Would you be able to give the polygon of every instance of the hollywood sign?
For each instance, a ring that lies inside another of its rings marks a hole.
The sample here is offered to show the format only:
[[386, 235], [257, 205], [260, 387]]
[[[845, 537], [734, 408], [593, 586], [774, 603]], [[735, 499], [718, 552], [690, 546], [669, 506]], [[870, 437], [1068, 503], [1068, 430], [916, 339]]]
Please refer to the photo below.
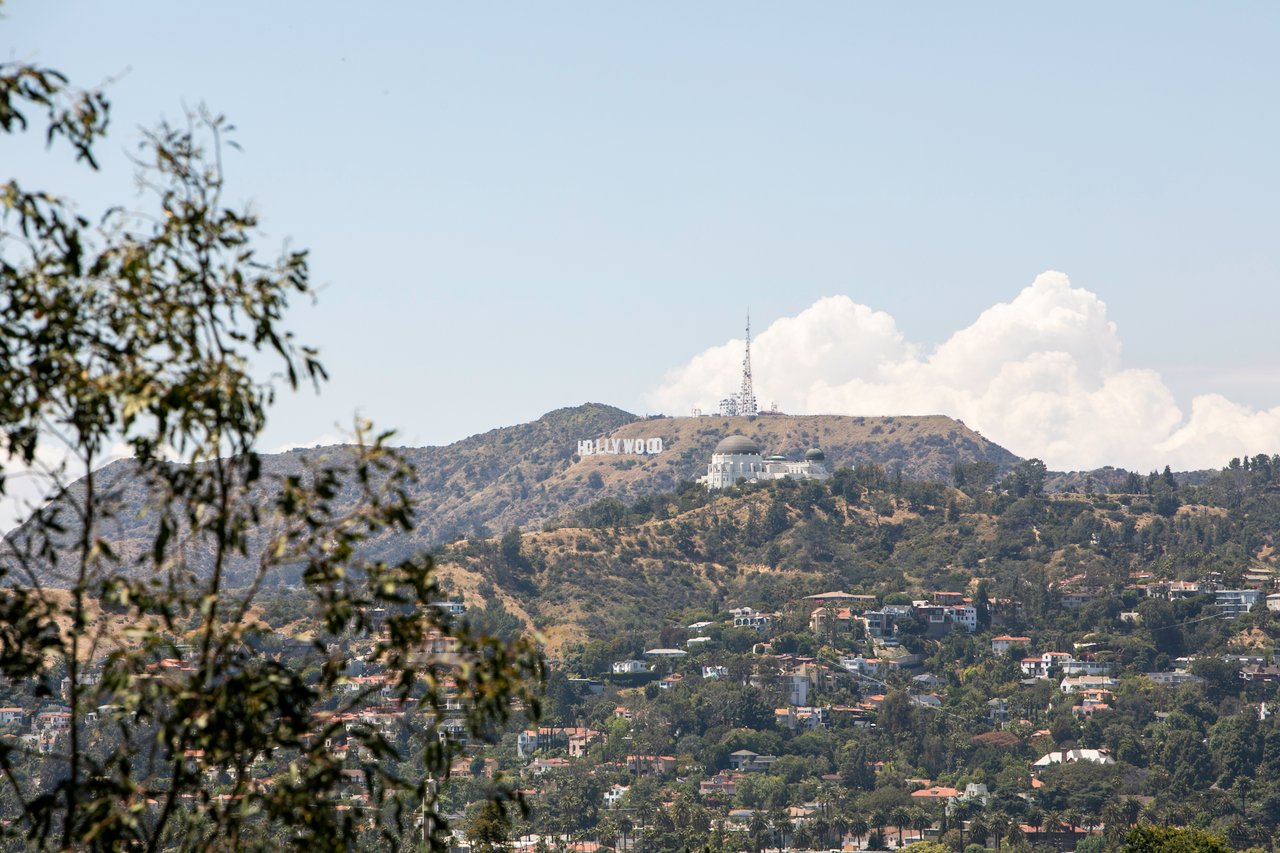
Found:
[[651, 455], [661, 453], [664, 447], [662, 438], [633, 438], [618, 439], [581, 440], [577, 441], [577, 452], [580, 457], [603, 454], [614, 455]]

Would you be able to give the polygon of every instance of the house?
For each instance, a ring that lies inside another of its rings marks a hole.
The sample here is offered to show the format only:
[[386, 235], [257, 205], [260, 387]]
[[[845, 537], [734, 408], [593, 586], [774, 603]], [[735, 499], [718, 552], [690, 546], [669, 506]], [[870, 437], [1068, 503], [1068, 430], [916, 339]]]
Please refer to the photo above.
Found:
[[599, 695], [603, 693], [604, 685], [602, 681], [595, 679], [571, 677], [567, 679], [568, 683], [581, 695], [589, 694], [592, 695]]
[[834, 591], [805, 596], [803, 600], [819, 607], [826, 607], [831, 606], [852, 608], [858, 610], [864, 610], [875, 607], [877, 603], [876, 595], [852, 594], [840, 591]]
[[933, 638], [939, 637], [958, 626], [970, 633], [977, 631], [977, 610], [972, 604], [960, 604], [950, 605], [936, 604], [925, 601], [913, 602], [914, 613], [925, 623], [927, 635]]
[[719, 680], [728, 676], [728, 667], [721, 665], [702, 666], [702, 679], [708, 679]]
[[769, 755], [761, 755], [749, 750], [742, 749], [730, 754], [729, 761], [733, 770], [745, 773], [750, 772], [767, 772], [777, 760], [777, 756]]
[[1084, 690], [1111, 690], [1115, 688], [1118, 682], [1114, 679], [1106, 676], [1091, 676], [1064, 677], [1060, 684], [1061, 692], [1069, 694]]
[[669, 774], [675, 771], [676, 762], [674, 756], [644, 755], [628, 755], [626, 761], [627, 771], [637, 775], [649, 775], [660, 776]]
[[1248, 613], [1251, 609], [1261, 601], [1263, 593], [1258, 589], [1227, 590], [1216, 590], [1214, 603], [1225, 619], [1233, 619]]
[[658, 681], [658, 688], [664, 690], [669, 690], [679, 685], [683, 680], [683, 676], [677, 672], [664, 677]]
[[485, 758], [479, 761], [464, 756], [455, 760], [451, 765], [450, 776], [461, 778], [475, 778], [477, 771], [481, 778], [494, 779], [498, 769], [498, 763], [496, 759], [490, 758]]
[[810, 629], [814, 634], [839, 633], [848, 633], [859, 620], [850, 608], [817, 608], [812, 611], [809, 622]]
[[0, 725], [15, 724], [19, 724], [23, 722], [26, 712], [23, 708], [17, 707], [0, 707]]
[[1073, 658], [1069, 658], [1061, 663], [1062, 672], [1066, 675], [1073, 676], [1078, 675], [1099, 676], [1109, 674], [1113, 668], [1113, 663], [1091, 660], [1081, 660]]
[[603, 795], [603, 801], [606, 808], [612, 808], [616, 806], [619, 800], [630, 790], [630, 786], [626, 786], [618, 784], [613, 784]]
[[931, 786], [911, 793], [912, 798], [920, 801], [929, 802], [949, 802], [959, 798], [962, 794], [958, 789], [940, 786]]
[[810, 682], [809, 676], [802, 672], [794, 671], [789, 673], [778, 676], [775, 682], [785, 696], [788, 704], [798, 706], [808, 705]]
[[1168, 687], [1175, 687], [1190, 683], [1203, 683], [1204, 679], [1200, 677], [1184, 671], [1173, 671], [1169, 672], [1157, 672], [1146, 673], [1147, 678], [1157, 684]]
[[735, 627], [751, 628], [759, 632], [766, 630], [771, 624], [777, 614], [756, 611], [749, 607], [731, 609]]
[[1245, 681], [1250, 682], [1273, 683], [1280, 682], [1280, 666], [1253, 664], [1242, 668], [1239, 673], [1239, 677]]
[[1073, 715], [1078, 719], [1086, 720], [1092, 719], [1095, 713], [1112, 710], [1109, 703], [1091, 699], [1086, 699], [1079, 705], [1073, 706], [1072, 711]]
[[451, 617], [459, 617], [465, 614], [466, 608], [465, 603], [458, 601], [440, 601], [430, 603], [428, 606], [439, 611], [444, 614]]
[[1031, 643], [1031, 637], [1020, 636], [1000, 635], [991, 639], [991, 649], [994, 654], [1006, 654], [1010, 648], [1015, 647], [1029, 648]]
[[794, 731], [798, 729], [813, 729], [825, 727], [828, 722], [828, 709], [821, 707], [786, 707], [775, 709], [775, 725]]
[[945, 679], [931, 672], [927, 672], [919, 675], [913, 676], [911, 680], [913, 685], [919, 687], [927, 689], [937, 689], [943, 687], [946, 683]]
[[1072, 588], [1060, 589], [1060, 605], [1067, 609], [1077, 609], [1099, 598], [1101, 593], [1095, 589], [1079, 588]]
[[863, 613], [861, 618], [868, 636], [876, 640], [888, 640], [896, 636], [896, 615], [886, 607], [878, 610], [869, 610]]
[[664, 659], [671, 660], [685, 657], [688, 653], [682, 649], [660, 648], [656, 648], [645, 651], [644, 655], [649, 658]]
[[987, 702], [988, 711], [987, 718], [992, 724], [1001, 724], [1009, 721], [1010, 715], [1007, 700], [1002, 698], [993, 698]]
[[1058, 764], [1077, 762], [1081, 761], [1099, 764], [1115, 764], [1114, 760], [1105, 749], [1086, 749], [1078, 748], [1067, 750], [1052, 751], [1034, 762], [1033, 766], [1042, 767]]
[[531, 772], [535, 775], [542, 775], [550, 771], [567, 769], [571, 765], [568, 759], [556, 757], [535, 759], [529, 766]]
[[649, 664], [644, 661], [632, 659], [633, 660], [618, 661], [613, 663], [611, 668], [613, 674], [632, 674], [645, 673], [649, 672]]
[[33, 724], [34, 731], [50, 731], [55, 732], [68, 731], [70, 727], [72, 714], [66, 709], [57, 708], [42, 711], [36, 714]]
[[705, 797], [732, 798], [736, 792], [736, 785], [740, 774], [722, 772], [701, 781], [699, 787], [699, 794]]
[[568, 756], [575, 759], [586, 757], [592, 743], [603, 738], [602, 733], [588, 729], [570, 735], [568, 741]]
[[1073, 660], [1072, 654], [1064, 652], [1045, 652], [1040, 655], [1023, 658], [1020, 664], [1020, 668], [1023, 675], [1033, 678], [1047, 678], [1051, 669], [1055, 666], [1060, 667], [1068, 661]]

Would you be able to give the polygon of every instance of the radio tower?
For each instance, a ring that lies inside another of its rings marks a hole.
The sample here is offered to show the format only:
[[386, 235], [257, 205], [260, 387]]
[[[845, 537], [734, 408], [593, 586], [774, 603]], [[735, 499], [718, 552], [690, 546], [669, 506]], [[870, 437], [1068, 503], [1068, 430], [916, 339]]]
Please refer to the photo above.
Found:
[[750, 355], [750, 321], [748, 312], [746, 330], [746, 341], [743, 365], [743, 372], [741, 388], [738, 397], [738, 414], [742, 416], [754, 417], [759, 413], [753, 390]]

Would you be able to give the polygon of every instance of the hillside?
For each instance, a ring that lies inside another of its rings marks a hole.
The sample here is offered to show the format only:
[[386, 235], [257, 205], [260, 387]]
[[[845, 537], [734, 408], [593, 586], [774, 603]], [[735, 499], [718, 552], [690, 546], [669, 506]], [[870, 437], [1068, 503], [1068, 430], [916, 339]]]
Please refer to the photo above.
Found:
[[[988, 461], [1003, 473], [1017, 463], [1018, 458], [952, 419], [940, 416], [923, 417], [763, 416], [756, 418], [640, 418], [609, 407], [591, 404], [551, 413], [530, 424], [496, 430], [443, 447], [407, 450], [420, 475], [415, 500], [419, 507], [424, 543], [434, 544], [485, 529], [492, 531], [540, 526], [606, 496], [627, 502], [701, 476], [716, 444], [727, 435], [741, 433], [755, 440], [764, 453], [797, 457], [810, 447], [821, 446], [832, 469], [870, 462], [911, 479], [947, 479], [954, 462]], [[655, 439], [662, 438], [664, 450], [656, 455], [577, 455], [577, 441]], [[593, 489], [592, 473], [600, 475]]]
[[[810, 447], [821, 446], [832, 469], [870, 462], [910, 479], [946, 479], [954, 462], [984, 461], [1004, 472], [1018, 461], [1015, 456], [951, 419], [943, 417], [762, 416], [758, 418], [643, 418], [600, 403], [552, 411], [533, 422], [491, 430], [445, 446], [401, 449], [418, 473], [410, 493], [417, 512], [418, 528], [410, 535], [384, 539], [373, 548], [382, 557], [393, 558], [465, 537], [484, 536], [512, 528], [533, 529], [566, 517], [605, 496], [628, 502], [702, 475], [715, 445], [727, 434], [742, 433], [755, 439], [765, 453], [798, 456]], [[155, 516], [145, 511], [149, 494], [128, 461], [110, 465], [100, 474], [98, 487], [115, 495], [117, 508], [105, 532], [119, 554], [136, 554], [150, 542]], [[300, 471], [305, 463], [334, 458], [348, 452], [341, 446], [291, 451], [262, 457], [264, 485], [257, 502], [265, 506], [273, 497], [271, 482]], [[597, 455], [578, 457], [579, 440], [632, 440], [662, 438], [664, 451], [651, 456]], [[337, 508], [354, 498], [354, 489], [338, 495]]]
[[[665, 628], [741, 605], [778, 610], [800, 596], [835, 589], [884, 595], [942, 589], [970, 593], [980, 577], [990, 581], [992, 594], [1023, 600], [1038, 614], [1059, 611], [1054, 591], [1069, 587], [1119, 596], [1137, 570], [1180, 579], [1197, 579], [1212, 569], [1230, 586], [1277, 577], [1275, 544], [1262, 519], [1280, 518], [1280, 497], [1261, 481], [1244, 507], [1237, 506], [1241, 487], [1227, 474], [1217, 475], [1203, 486], [1179, 486], [1168, 503], [1157, 493], [1023, 496], [995, 491], [964, 492], [941, 484], [894, 480], [846, 471], [828, 483], [746, 485], [711, 495], [697, 488], [648, 496], [628, 508], [607, 501], [583, 511], [565, 526], [496, 539], [458, 542], [439, 553], [443, 575], [471, 604], [499, 603], [526, 626], [540, 630], [553, 654], [576, 642], [629, 638], [636, 647], [659, 644]], [[1081, 617], [1100, 618], [1100, 613], [1080, 610]]]

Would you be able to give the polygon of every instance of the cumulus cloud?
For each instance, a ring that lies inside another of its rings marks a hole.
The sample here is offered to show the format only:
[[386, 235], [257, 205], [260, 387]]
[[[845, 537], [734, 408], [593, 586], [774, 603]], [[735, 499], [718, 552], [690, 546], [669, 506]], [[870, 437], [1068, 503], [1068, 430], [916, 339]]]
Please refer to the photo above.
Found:
[[[1103, 301], [1057, 272], [1044, 272], [1011, 301], [988, 308], [974, 322], [928, 352], [907, 340], [890, 315], [858, 304], [846, 296], [825, 297], [796, 316], [777, 320], [752, 341], [753, 367], [757, 397], [791, 413], [867, 415], [946, 414], [956, 418], [1019, 455], [1040, 457], [1053, 469], [1087, 469], [1111, 464], [1143, 471], [1168, 464], [1180, 470], [1220, 466], [1233, 456], [1280, 451], [1280, 407], [1258, 412], [1214, 394], [1195, 398], [1186, 414], [1156, 371], [1123, 366], [1121, 339]], [[656, 410], [683, 414], [696, 405], [711, 411], [718, 400], [739, 385], [743, 341], [735, 340], [707, 350], [667, 374], [646, 401]]]

